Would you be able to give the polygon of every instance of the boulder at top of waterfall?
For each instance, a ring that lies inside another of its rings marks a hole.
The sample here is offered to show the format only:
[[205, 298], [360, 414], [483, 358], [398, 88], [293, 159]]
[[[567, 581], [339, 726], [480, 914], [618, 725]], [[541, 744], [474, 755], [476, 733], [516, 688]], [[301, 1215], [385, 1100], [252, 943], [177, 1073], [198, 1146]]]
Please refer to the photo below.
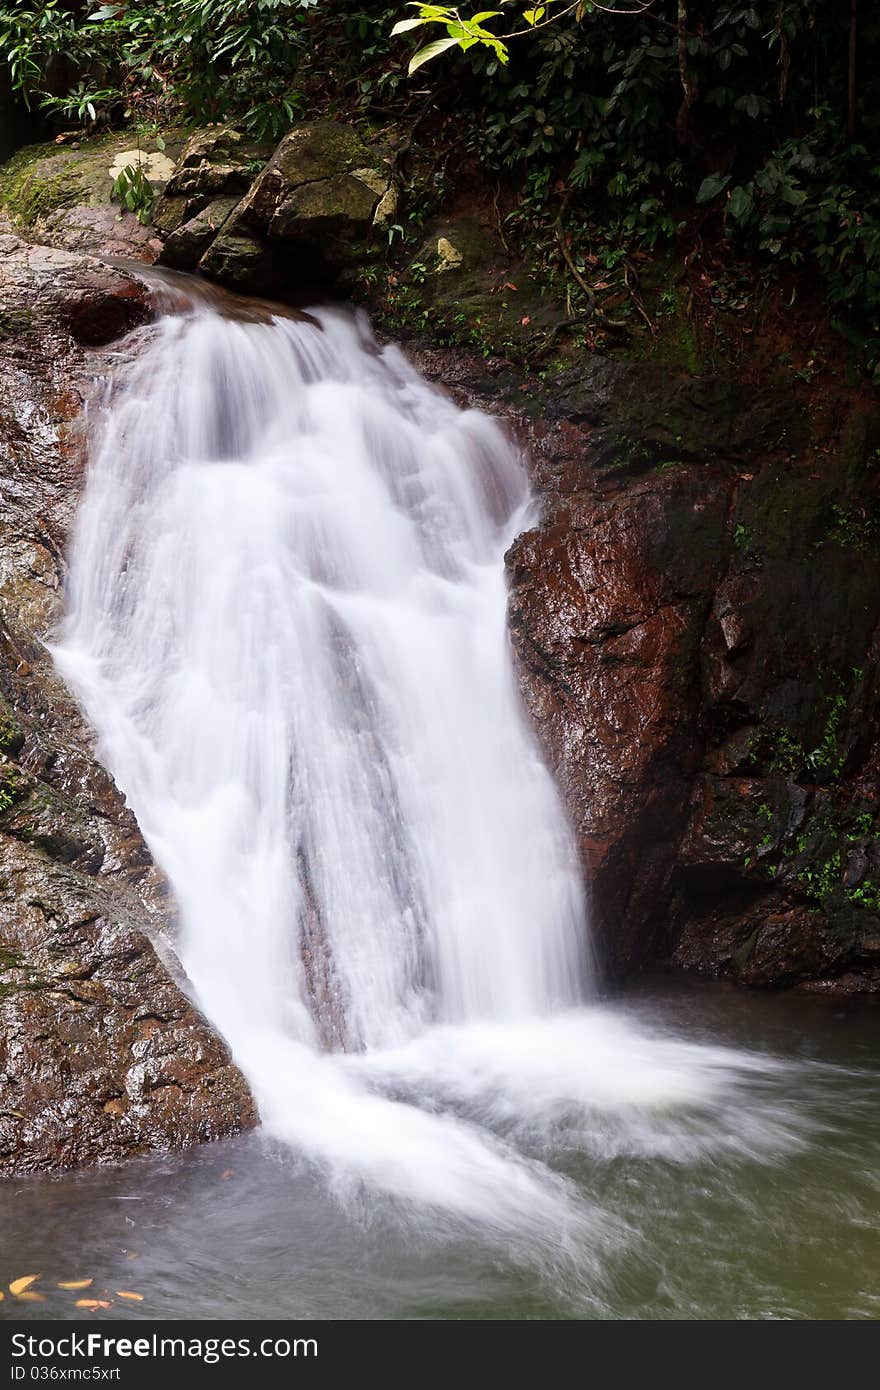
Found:
[[153, 227], [141, 223], [133, 212], [123, 210], [114, 196], [114, 178], [128, 166], [140, 168], [154, 195], [160, 196], [174, 168], [174, 164], [182, 139], [169, 132], [166, 138], [152, 136], [133, 143], [131, 131], [81, 138], [64, 144], [52, 143], [23, 147], [0, 170], [0, 207], [18, 231], [36, 242], [86, 254], [134, 258], [152, 263], [162, 246]]
[[[234, 194], [214, 198], [190, 216], [186, 216], [167, 234], [164, 246], [159, 257], [161, 264], [177, 270], [191, 270], [196, 267], [239, 200]], [[169, 215], [171, 211], [169, 204], [160, 210], [159, 216]], [[176, 217], [180, 210], [179, 205], [172, 214]]]
[[330, 288], [344, 285], [378, 251], [379, 237], [394, 213], [394, 196], [389, 169], [382, 155], [364, 143], [355, 131], [338, 123], [326, 121], [301, 125], [290, 132], [229, 216], [198, 263], [203, 273], [241, 290], [264, 293], [294, 292], [315, 287]]
[[[214, 229], [218, 227], [248, 190], [256, 174], [263, 168], [273, 151], [272, 144], [248, 139], [243, 133], [229, 126], [209, 126], [195, 130], [187, 140], [169, 180], [153, 208], [152, 220], [158, 230], [172, 245], [179, 230], [204, 213], [213, 203], [222, 202], [225, 208]], [[189, 258], [189, 268], [194, 268], [204, 246]], [[163, 253], [161, 263], [177, 265], [178, 261]], [[183, 268], [183, 251], [178, 243], [178, 260]]]

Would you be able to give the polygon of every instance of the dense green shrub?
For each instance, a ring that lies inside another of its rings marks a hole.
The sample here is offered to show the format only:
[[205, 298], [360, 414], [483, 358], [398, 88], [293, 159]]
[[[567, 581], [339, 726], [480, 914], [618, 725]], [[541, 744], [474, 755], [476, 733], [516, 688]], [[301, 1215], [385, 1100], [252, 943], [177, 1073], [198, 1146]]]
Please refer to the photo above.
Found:
[[298, 115], [300, 98], [295, 82], [304, 44], [303, 21], [318, 0], [149, 0], [145, 3], [63, 5], [54, 0], [29, 6], [0, 4], [0, 43], [14, 86], [29, 104], [93, 123], [101, 116], [120, 114], [155, 120], [182, 115], [204, 120], [235, 119], [254, 135], [278, 137]]

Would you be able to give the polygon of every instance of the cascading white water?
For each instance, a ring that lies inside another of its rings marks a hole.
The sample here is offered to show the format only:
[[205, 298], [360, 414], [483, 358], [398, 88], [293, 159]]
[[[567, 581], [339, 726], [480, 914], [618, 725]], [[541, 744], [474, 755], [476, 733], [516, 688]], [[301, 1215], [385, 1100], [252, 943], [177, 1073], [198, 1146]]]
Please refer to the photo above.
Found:
[[506, 631], [503, 553], [531, 510], [523, 459], [498, 425], [431, 390], [394, 347], [379, 351], [362, 319], [322, 310], [311, 320], [236, 321], [200, 304], [158, 324], [107, 400], [72, 547], [69, 620], [54, 655], [96, 727], [103, 757], [125, 793], [179, 904], [181, 956], [203, 1008], [225, 1034], [253, 1086], [266, 1125], [322, 1166], [339, 1192], [364, 1183], [414, 1209], [458, 1217], [537, 1247], [580, 1246], [597, 1228], [568, 1184], [541, 1160], [551, 1138], [668, 1154], [685, 1144], [762, 1145], [769, 1131], [739, 1117], [722, 1138], [707, 1116], [753, 1064], [730, 1053], [649, 1037], [598, 1008], [579, 1008], [591, 989], [585, 908], [572, 840], [555, 789], [519, 707]]

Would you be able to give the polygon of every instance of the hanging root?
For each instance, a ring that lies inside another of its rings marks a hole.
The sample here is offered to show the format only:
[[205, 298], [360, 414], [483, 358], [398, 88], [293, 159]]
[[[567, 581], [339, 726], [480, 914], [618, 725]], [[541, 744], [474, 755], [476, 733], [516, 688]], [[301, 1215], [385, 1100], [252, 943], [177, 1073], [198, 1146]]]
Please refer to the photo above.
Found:
[[652, 335], [656, 337], [656, 328], [645, 307], [637, 287], [638, 278], [637, 273], [629, 260], [625, 258], [623, 262], [624, 276], [624, 282], [637, 311], [647, 326]]
[[596, 306], [595, 293], [579, 270], [565, 241], [560, 223], [557, 221], [556, 228], [557, 240], [565, 263], [573, 278], [587, 298], [587, 308], [583, 318], [583, 323], [595, 322], [606, 328], [629, 332], [629, 325], [623, 320], [612, 319]]

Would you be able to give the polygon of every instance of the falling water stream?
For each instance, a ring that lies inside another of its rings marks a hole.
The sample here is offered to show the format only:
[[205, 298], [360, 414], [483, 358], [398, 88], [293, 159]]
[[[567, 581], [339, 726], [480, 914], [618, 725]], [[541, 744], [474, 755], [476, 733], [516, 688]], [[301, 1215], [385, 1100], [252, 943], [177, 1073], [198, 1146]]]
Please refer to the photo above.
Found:
[[333, 308], [298, 317], [258, 312], [239, 318], [196, 296], [149, 328], [121, 362], [95, 425], [92, 458], [72, 548], [69, 615], [54, 656], [96, 730], [101, 756], [125, 794], [178, 905], [177, 947], [201, 1007], [228, 1040], [260, 1106], [264, 1138], [295, 1159], [333, 1209], [365, 1229], [380, 1220], [422, 1251], [462, 1239], [553, 1289], [575, 1309], [602, 1311], [602, 1270], [645, 1237], [636, 1221], [577, 1171], [585, 1163], [770, 1167], [809, 1150], [829, 1120], [794, 1099], [811, 1085], [833, 1091], [832, 1067], [682, 1035], [595, 1000], [585, 896], [564, 809], [520, 707], [506, 631], [505, 548], [535, 517], [522, 455], [497, 423], [430, 388], [395, 347], [379, 348], [363, 319]]

